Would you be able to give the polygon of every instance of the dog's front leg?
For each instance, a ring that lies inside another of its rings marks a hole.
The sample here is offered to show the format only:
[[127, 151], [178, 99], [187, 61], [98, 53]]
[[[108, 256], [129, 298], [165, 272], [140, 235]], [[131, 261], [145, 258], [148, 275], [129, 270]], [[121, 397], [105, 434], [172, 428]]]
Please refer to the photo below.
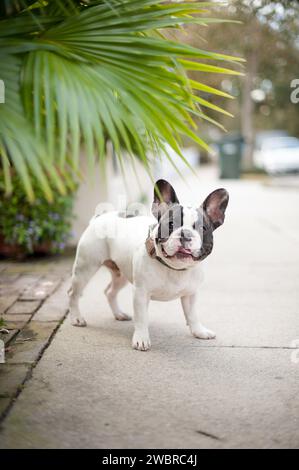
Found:
[[134, 307], [134, 327], [135, 329], [132, 342], [132, 347], [137, 350], [144, 351], [150, 349], [150, 340], [148, 328], [148, 310], [149, 296], [147, 292], [144, 288], [134, 286], [133, 309]]
[[187, 324], [190, 328], [191, 334], [197, 338], [204, 339], [211, 339], [215, 338], [216, 334], [202, 325], [199, 318], [198, 298], [198, 294], [193, 294], [193, 295], [181, 297], [181, 301], [183, 309]]

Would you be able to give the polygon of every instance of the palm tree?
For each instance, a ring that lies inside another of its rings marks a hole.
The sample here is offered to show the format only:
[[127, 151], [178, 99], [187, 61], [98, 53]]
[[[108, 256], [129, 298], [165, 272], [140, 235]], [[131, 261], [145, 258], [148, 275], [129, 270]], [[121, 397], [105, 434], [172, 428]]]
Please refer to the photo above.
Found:
[[201, 94], [208, 93], [229, 97], [226, 93], [187, 77], [188, 70], [229, 74], [239, 74], [234, 70], [212, 65], [208, 61], [227, 61], [234, 64], [242, 59], [195, 48], [169, 38], [169, 28], [180, 28], [186, 24], [192, 23], [204, 26], [221, 20], [209, 18], [205, 10], [213, 4], [208, 2], [167, 2], [160, 0], [26, 0], [3, 0], [0, 7], [0, 78], [5, 84], [5, 103], [0, 105], [0, 157], [7, 195], [12, 193], [11, 166], [20, 177], [30, 201], [34, 199], [32, 181], [37, 181], [49, 201], [53, 198], [53, 184], [63, 194], [79, 172], [79, 156], [82, 145], [91, 169], [97, 161], [105, 162], [107, 139], [112, 142], [116, 154], [122, 163], [124, 149], [131, 158], [138, 158], [148, 167], [147, 151], [156, 153], [164, 149], [167, 143], [179, 154], [182, 136], [187, 136], [207, 150], [207, 145], [197, 133], [195, 122], [199, 118], [215, 122], [203, 112], [203, 107], [216, 109]]

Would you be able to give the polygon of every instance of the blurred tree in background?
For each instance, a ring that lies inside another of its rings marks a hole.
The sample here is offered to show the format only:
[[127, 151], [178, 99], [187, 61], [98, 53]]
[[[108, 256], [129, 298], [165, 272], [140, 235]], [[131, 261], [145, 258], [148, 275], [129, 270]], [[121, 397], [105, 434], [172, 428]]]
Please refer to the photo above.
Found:
[[[215, 2], [166, 2], [159, 0], [3, 0], [0, 4], [0, 78], [5, 84], [5, 103], [0, 105], [0, 160], [7, 195], [13, 191], [12, 170], [19, 175], [30, 200], [34, 199], [33, 181], [38, 183], [49, 200], [53, 199], [52, 184], [63, 194], [80, 171], [80, 155], [82, 147], [92, 171], [96, 162], [105, 163], [107, 139], [111, 141], [122, 167], [123, 150], [134, 159], [136, 154], [148, 169], [148, 151], [156, 155], [167, 144], [179, 154], [182, 137], [187, 136], [204, 149], [208, 148], [196, 127], [196, 119], [210, 120], [201, 107], [224, 112], [201, 97], [206, 92], [227, 96], [225, 92], [210, 88], [211, 74], [239, 75], [237, 71], [221, 66], [225, 60], [230, 65], [242, 60], [194, 47], [165, 37], [164, 30], [181, 28], [189, 24], [200, 26], [222, 22], [209, 17], [208, 9]], [[187, 73], [190, 69], [208, 73], [206, 82], [188, 79]]]
[[[236, 119], [232, 119], [222, 114], [218, 121], [229, 130], [241, 131], [247, 143], [247, 165], [251, 167], [252, 147], [255, 132], [259, 130], [284, 129], [293, 135], [299, 136], [299, 105], [291, 102], [291, 81], [299, 77], [299, 4], [297, 0], [284, 0], [280, 1], [262, 0], [231, 0], [228, 7], [219, 7], [220, 15], [239, 20], [244, 24], [237, 28], [232, 23], [224, 23], [220, 26], [212, 25], [200, 32], [190, 25], [188, 39], [189, 43], [198, 47], [206, 41], [211, 49], [222, 50], [224, 43], [226, 51], [232, 54], [240, 55], [247, 60], [245, 76], [228, 78], [212, 75], [208, 77], [209, 84], [219, 88], [231, 94], [236, 98], [226, 105], [226, 109], [232, 113]], [[222, 106], [223, 100], [217, 95], [207, 97], [216, 105]], [[195, 78], [200, 80], [200, 72], [192, 72]], [[216, 135], [212, 134], [210, 139]]]

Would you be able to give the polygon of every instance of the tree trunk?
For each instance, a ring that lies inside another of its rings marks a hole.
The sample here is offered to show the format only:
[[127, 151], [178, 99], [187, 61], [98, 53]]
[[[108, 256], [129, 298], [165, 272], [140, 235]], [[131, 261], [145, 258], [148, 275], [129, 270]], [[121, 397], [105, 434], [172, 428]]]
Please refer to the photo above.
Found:
[[257, 70], [257, 58], [256, 53], [253, 49], [247, 58], [246, 74], [244, 78], [243, 84], [241, 108], [241, 128], [245, 143], [245, 150], [244, 150], [242, 166], [243, 170], [251, 170], [254, 166], [253, 160], [254, 142], [255, 135], [253, 119], [254, 117], [254, 103], [251, 96], [251, 92], [254, 88], [254, 80]]

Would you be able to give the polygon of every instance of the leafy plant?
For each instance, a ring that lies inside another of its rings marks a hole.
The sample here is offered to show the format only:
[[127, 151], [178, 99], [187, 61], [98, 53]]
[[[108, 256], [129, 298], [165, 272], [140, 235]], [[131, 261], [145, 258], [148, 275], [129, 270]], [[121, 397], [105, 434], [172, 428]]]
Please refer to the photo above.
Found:
[[5, 243], [19, 246], [25, 254], [30, 254], [39, 249], [42, 245], [46, 244], [48, 249], [55, 253], [63, 251], [71, 232], [73, 200], [73, 194], [64, 195], [56, 194], [55, 202], [49, 203], [46, 199], [41, 189], [36, 180], [32, 180], [32, 184], [36, 197], [35, 201], [31, 203], [26, 199], [26, 195], [20, 177], [15, 174], [11, 177], [14, 188], [13, 196], [5, 197], [4, 192], [5, 192], [3, 175], [0, 174], [0, 234], [3, 238]]
[[111, 140], [116, 154], [123, 166], [122, 150], [126, 151], [133, 159], [137, 155], [148, 169], [148, 150], [156, 154], [168, 144], [183, 157], [180, 151], [181, 138], [186, 135], [207, 150], [207, 145], [198, 135], [194, 118], [200, 118], [216, 124], [202, 109], [211, 108], [220, 112], [226, 112], [213, 105], [201, 95], [206, 92], [226, 97], [230, 96], [199, 81], [190, 80], [187, 75], [188, 70], [237, 75], [237, 71], [213, 65], [207, 61], [237, 63], [242, 59], [195, 48], [166, 37], [165, 32], [191, 23], [202, 26], [223, 21], [208, 17], [207, 12], [214, 2], [167, 2], [160, 0], [59, 0], [30, 1], [24, 9], [24, 1], [6, 0], [0, 9], [0, 77], [5, 83], [6, 102], [0, 106], [0, 149], [6, 193], [11, 193], [13, 188], [9, 169], [12, 164], [20, 176], [29, 200], [34, 201], [33, 178], [42, 189], [48, 201], [54, 197], [50, 181], [62, 195], [78, 173], [80, 149], [83, 144], [91, 170], [97, 159], [104, 165], [106, 156], [106, 139]]

